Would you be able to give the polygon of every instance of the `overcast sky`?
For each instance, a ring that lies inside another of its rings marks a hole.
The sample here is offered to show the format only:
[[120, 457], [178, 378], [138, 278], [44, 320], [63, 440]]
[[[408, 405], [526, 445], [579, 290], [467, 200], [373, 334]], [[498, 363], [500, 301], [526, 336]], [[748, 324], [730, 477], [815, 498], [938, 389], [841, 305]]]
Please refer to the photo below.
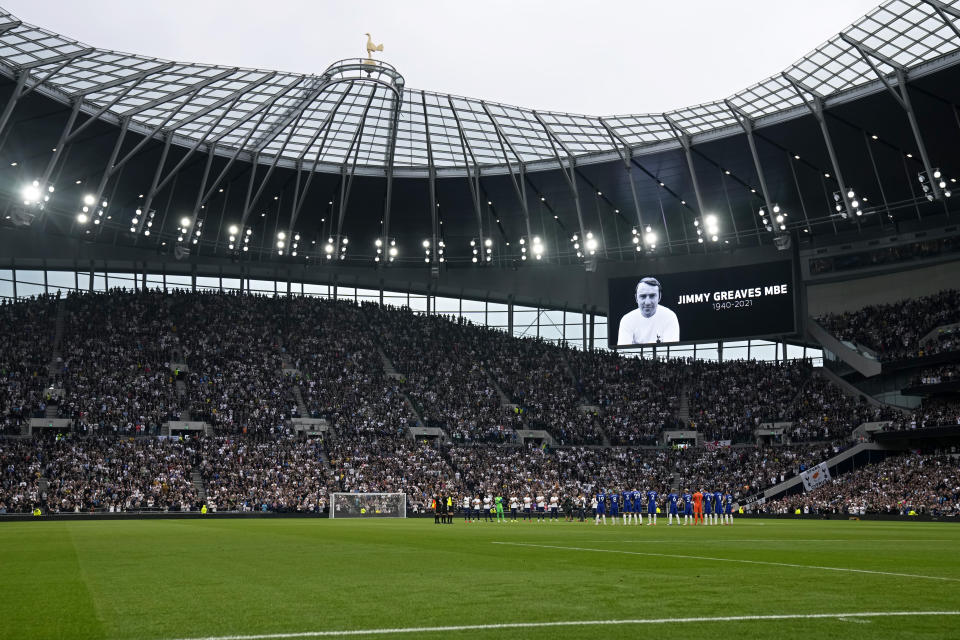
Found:
[[488, 0], [481, 2], [406, 0], [368, 0], [336, 3], [317, 0], [207, 0], [152, 2], [137, 0], [0, 0], [0, 5], [21, 19], [95, 46], [168, 59], [319, 74], [334, 60], [365, 55], [366, 31], [385, 47], [381, 57], [398, 68], [411, 88], [433, 90], [545, 110], [601, 115], [659, 112], [725, 97], [781, 70], [872, 9], [879, 0], [734, 0], [730, 3], [699, 0], [650, 1]]

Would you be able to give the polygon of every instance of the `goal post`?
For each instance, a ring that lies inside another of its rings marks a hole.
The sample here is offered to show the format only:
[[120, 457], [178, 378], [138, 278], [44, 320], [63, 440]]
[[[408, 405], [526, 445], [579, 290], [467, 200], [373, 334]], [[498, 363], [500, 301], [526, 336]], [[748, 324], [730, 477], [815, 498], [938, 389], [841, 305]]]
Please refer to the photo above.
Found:
[[329, 518], [406, 518], [406, 495], [402, 493], [330, 493]]

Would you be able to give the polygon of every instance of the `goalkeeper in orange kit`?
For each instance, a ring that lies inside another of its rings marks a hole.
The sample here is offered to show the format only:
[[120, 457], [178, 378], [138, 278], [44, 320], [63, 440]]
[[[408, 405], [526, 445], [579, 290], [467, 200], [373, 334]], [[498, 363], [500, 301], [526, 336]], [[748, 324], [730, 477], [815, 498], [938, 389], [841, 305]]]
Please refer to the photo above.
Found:
[[694, 524], [696, 524], [699, 519], [700, 524], [704, 524], [704, 518], [703, 495], [699, 489], [693, 495], [693, 504]]

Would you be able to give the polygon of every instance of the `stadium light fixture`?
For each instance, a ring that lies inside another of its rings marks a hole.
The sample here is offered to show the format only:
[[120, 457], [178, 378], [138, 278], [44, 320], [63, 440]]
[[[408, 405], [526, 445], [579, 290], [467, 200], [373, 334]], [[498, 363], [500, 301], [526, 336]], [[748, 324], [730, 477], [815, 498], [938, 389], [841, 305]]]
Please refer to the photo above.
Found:
[[[918, 173], [918, 180], [921, 184], [921, 187], [927, 200], [932, 202], [935, 198], [931, 183], [936, 183], [943, 192], [945, 197], [949, 197], [953, 194], [948, 194], [946, 190], [947, 185], [947, 181], [943, 176], [940, 168], [934, 168], [931, 173], [932, 179], [928, 177], [926, 172], [922, 171]], [[951, 183], [956, 180], [951, 179]]]
[[21, 189], [21, 193], [25, 205], [31, 205], [39, 203], [42, 198], [41, 190], [38, 181], [35, 180], [31, 183], [26, 185]]
[[648, 226], [645, 234], [644, 239], [648, 247], [652, 250], [656, 248], [657, 240], [657, 234]]
[[589, 255], [595, 255], [597, 249], [599, 245], [597, 238], [591, 232], [587, 232], [585, 244], [585, 248]]
[[82, 213], [77, 214], [76, 219], [78, 223], [82, 225], [87, 223], [89, 219], [87, 215], [87, 214], [80, 212]]
[[704, 216], [702, 222], [698, 219], [693, 220], [696, 228], [698, 239], [698, 243], [702, 243], [704, 235], [709, 236], [715, 243], [718, 239], [719, 233], [719, 221], [716, 215], [711, 213]]
[[83, 197], [83, 204], [87, 206], [93, 206], [96, 200], [94, 195], [90, 194], [88, 194]]
[[537, 260], [542, 260], [546, 249], [544, 244], [539, 236], [533, 236], [529, 238], [525, 237], [521, 237], [519, 241], [521, 248], [521, 259], [525, 261], [530, 256]]
[[[841, 218], [846, 219], [852, 215], [861, 216], [863, 215], [860, 201], [855, 190], [848, 187], [833, 193], [835, 205], [835, 211], [839, 214]], [[850, 211], [845, 210], [844, 195], [851, 209]], [[864, 196], [863, 201], [867, 201]]]

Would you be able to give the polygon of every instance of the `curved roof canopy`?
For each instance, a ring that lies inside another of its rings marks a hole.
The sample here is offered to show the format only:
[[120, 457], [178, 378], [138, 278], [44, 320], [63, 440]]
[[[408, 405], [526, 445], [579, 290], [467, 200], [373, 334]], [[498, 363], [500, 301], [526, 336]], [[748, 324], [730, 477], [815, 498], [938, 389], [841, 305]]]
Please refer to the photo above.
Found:
[[608, 160], [628, 147], [635, 152], [676, 144], [679, 137], [691, 136], [694, 140], [739, 133], [737, 113], [761, 124], [804, 114], [803, 93], [839, 101], [866, 87], [882, 91], [875, 70], [886, 76], [894, 73], [893, 64], [917, 73], [938, 68], [938, 61], [960, 48], [960, 3], [935, 0], [889, 0], [778, 74], [723, 99], [659, 114], [596, 116], [540, 111], [404, 87], [402, 78], [383, 62], [378, 66], [391, 77], [379, 83], [358, 64], [331, 68], [323, 74], [308, 75], [167, 61], [145, 56], [98, 49], [21, 21], [0, 9], [0, 66], [38, 91], [63, 101], [81, 100], [83, 110], [113, 121], [127, 120], [132, 131], [170, 134], [186, 147], [199, 141], [219, 154], [232, 154], [239, 146], [249, 159], [276, 158], [305, 168], [338, 170], [343, 165], [355, 165], [358, 173], [382, 174], [387, 167], [418, 176], [430, 170], [457, 172], [480, 166], [487, 173], [505, 172], [509, 166], [522, 163], [531, 169], [552, 168], [572, 158], [586, 162]]

